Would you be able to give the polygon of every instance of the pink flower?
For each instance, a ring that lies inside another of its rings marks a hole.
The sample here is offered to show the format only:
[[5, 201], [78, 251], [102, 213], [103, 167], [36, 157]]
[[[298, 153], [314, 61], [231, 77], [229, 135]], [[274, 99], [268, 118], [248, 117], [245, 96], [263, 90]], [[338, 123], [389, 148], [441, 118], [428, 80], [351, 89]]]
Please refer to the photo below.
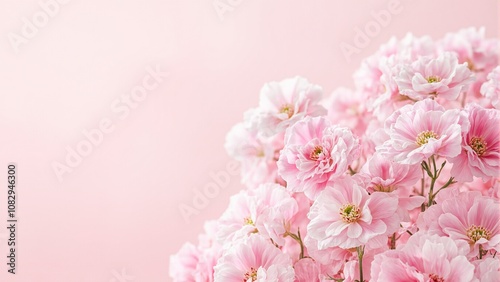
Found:
[[270, 182], [280, 182], [277, 172], [276, 160], [279, 152], [283, 146], [282, 143], [282, 138], [277, 137], [271, 138], [265, 138], [258, 136], [258, 131], [251, 128], [246, 123], [239, 123], [230, 130], [226, 137], [225, 148], [229, 156], [242, 163], [241, 164], [242, 182], [250, 188], [254, 188], [263, 183]]
[[439, 43], [441, 48], [445, 51], [451, 51], [457, 54], [460, 63], [467, 62], [470, 69], [475, 72], [481, 77], [481, 73], [487, 74], [489, 72], [499, 63], [498, 59], [499, 53], [499, 42], [497, 38], [487, 39], [485, 37], [485, 27], [479, 28], [479, 29], [472, 27], [466, 29], [462, 29], [454, 33], [448, 33]]
[[353, 257], [353, 253], [349, 250], [343, 249], [339, 247], [330, 247], [319, 250], [318, 245], [318, 240], [315, 239], [308, 235], [304, 239], [304, 246], [306, 247], [308, 256], [312, 258], [321, 265], [321, 273], [326, 276], [333, 276], [338, 273], [342, 270], [345, 262]]
[[364, 103], [366, 98], [362, 93], [341, 87], [335, 90], [331, 95], [327, 103], [328, 114], [327, 116], [333, 124], [337, 124], [341, 126], [350, 128], [355, 135], [361, 136], [366, 130], [370, 118], [374, 118], [368, 112]]
[[174, 281], [179, 282], [195, 282], [195, 271], [197, 267], [200, 255], [200, 251], [193, 244], [189, 243], [185, 243], [181, 248], [177, 254], [171, 256], [170, 259], [169, 273], [170, 277], [174, 279]]
[[[417, 38], [410, 33], [400, 40], [393, 37], [385, 44], [380, 47], [375, 54], [363, 60], [360, 68], [354, 73], [354, 79], [357, 89], [367, 97], [369, 105], [377, 104], [377, 106], [384, 106], [391, 99], [400, 93], [393, 92], [393, 87], [388, 87], [392, 76], [387, 65], [390, 60], [394, 61], [411, 60], [417, 59], [418, 57], [432, 55], [436, 54], [436, 49], [431, 38], [427, 36]], [[389, 75], [384, 80], [383, 75]]]
[[284, 245], [285, 243], [284, 237], [288, 236], [287, 234], [292, 231], [292, 224], [296, 218], [299, 208], [297, 202], [283, 186], [275, 184], [266, 184], [253, 191], [256, 204], [262, 206], [263, 208], [260, 215], [254, 224], [260, 234], [270, 238], [278, 245]]
[[492, 106], [496, 108], [496, 109], [500, 109], [500, 66], [497, 66], [492, 72], [488, 74], [487, 79], [487, 80], [481, 87], [480, 91], [483, 96], [490, 100]]
[[310, 258], [305, 258], [298, 261], [294, 264], [294, 268], [296, 277], [295, 278], [295, 282], [321, 282], [320, 277], [321, 270], [320, 265], [320, 264]]
[[460, 154], [449, 161], [453, 163], [451, 174], [456, 180], [465, 182], [473, 180], [473, 176], [480, 177], [485, 181], [500, 176], [500, 112], [495, 109], [485, 109], [475, 105], [468, 105], [464, 111], [467, 115], [468, 121], [463, 124], [464, 131], [462, 134], [462, 149]]
[[218, 241], [223, 244], [246, 237], [253, 233], [258, 233], [262, 235], [273, 239], [276, 243], [283, 244], [284, 242], [283, 236], [290, 228], [290, 223], [298, 211], [298, 206], [294, 198], [291, 197], [283, 186], [276, 184], [268, 183], [260, 186], [254, 190], [245, 190], [236, 195], [231, 197], [228, 209], [223, 214], [219, 220], [219, 230], [217, 234]]
[[287, 130], [285, 137], [285, 148], [281, 151], [278, 163], [278, 170], [279, 174], [287, 183], [287, 188], [295, 192], [304, 192], [310, 199], [314, 200], [325, 187], [330, 180], [340, 177], [348, 170], [348, 166], [359, 156], [359, 142], [349, 129], [333, 126], [330, 123], [326, 118], [320, 117], [310, 118], [310, 117], [298, 122]]
[[465, 256], [468, 246], [462, 242], [456, 242], [449, 238], [436, 235], [430, 235], [419, 232], [409, 238], [407, 244], [392, 250], [376, 255], [371, 266], [371, 281], [376, 282], [397, 282], [401, 281], [410, 282], [435, 282], [442, 281], [467, 282], [472, 281], [474, 273], [474, 266], [469, 262]]
[[260, 93], [260, 101], [259, 106], [255, 114], [255, 123], [260, 132], [265, 136], [272, 136], [278, 133], [283, 132], [290, 126], [296, 122], [307, 116], [320, 116], [326, 114], [326, 110], [319, 104], [323, 94], [320, 86], [309, 83], [306, 79], [299, 77], [287, 79], [280, 82], [270, 82], [263, 87]]
[[459, 123], [462, 118], [460, 114], [459, 110], [446, 110], [434, 100], [428, 99], [413, 104], [405, 106], [391, 115], [386, 122], [385, 129], [386, 133], [390, 136], [390, 139], [377, 148], [383, 156], [392, 158], [397, 162], [408, 164], [417, 164], [425, 160], [434, 155], [449, 158], [457, 156], [461, 150], [461, 127]]
[[361, 171], [370, 178], [370, 183], [367, 187], [367, 191], [371, 193], [375, 191], [384, 192], [390, 192], [397, 191], [399, 196], [410, 196], [413, 192], [413, 186], [422, 178], [422, 173], [419, 166], [415, 165], [400, 164], [383, 157], [379, 154], [375, 154], [372, 158], [370, 158]]
[[293, 282], [295, 274], [292, 266], [292, 262], [290, 257], [284, 254], [268, 240], [259, 235], [254, 235], [237, 242], [226, 251], [215, 267], [215, 281], [234, 282], [239, 282], [243, 281], [248, 282], [256, 281], [261, 282]]
[[415, 100], [422, 100], [431, 97], [437, 97], [449, 100], [456, 100], [461, 92], [466, 90], [466, 86], [474, 80], [471, 73], [466, 64], [459, 64], [456, 54], [448, 52], [442, 54], [436, 58], [430, 57], [423, 57], [404, 67], [396, 79], [400, 93], [409, 97]]
[[485, 38], [485, 31], [484, 27], [478, 28], [470, 27], [454, 33], [449, 33], [438, 43], [442, 51], [450, 51], [458, 55], [459, 63], [467, 63], [468, 67], [475, 76], [475, 80], [470, 86], [464, 98], [464, 102], [474, 102], [483, 105], [482, 96], [480, 92], [481, 87], [487, 79], [487, 75], [499, 64], [500, 46], [498, 38]]
[[217, 221], [207, 221], [204, 226], [205, 233], [199, 236], [199, 241], [198, 248], [200, 252], [197, 265], [194, 273], [194, 277], [196, 282], [213, 282], [214, 277], [214, 273], [213, 268], [222, 254], [222, 246], [216, 242], [216, 237], [218, 226]]
[[219, 219], [219, 224], [217, 236], [217, 240], [220, 244], [224, 245], [232, 241], [237, 240], [257, 231], [255, 225], [255, 223], [260, 215], [264, 207], [259, 206], [250, 194], [248, 190], [242, 190], [238, 194], [231, 196], [228, 207]]
[[421, 214], [417, 223], [418, 227], [422, 230], [426, 230], [430, 233], [449, 237], [456, 241], [463, 241], [471, 245], [470, 256], [477, 256], [480, 246], [482, 250], [495, 250], [500, 251], [500, 201], [483, 196], [478, 192], [467, 192], [460, 193], [454, 197], [448, 198], [437, 204], [432, 206], [425, 212]]
[[386, 243], [388, 234], [394, 233], [399, 228], [399, 218], [396, 213], [398, 205], [398, 198], [393, 194], [377, 192], [368, 195], [367, 191], [351, 178], [347, 178], [335, 182], [334, 187], [329, 187], [323, 191], [314, 203], [308, 215], [311, 221], [308, 227], [308, 236], [318, 241], [318, 249], [320, 250], [332, 247], [338, 247], [346, 249], [357, 247], [363, 245], [370, 244], [370, 246], [381, 245]]
[[414, 165], [400, 164], [383, 157], [379, 154], [375, 154], [365, 165], [360, 172], [369, 178], [369, 183], [367, 187], [367, 192], [372, 193], [376, 191], [380, 192], [393, 193], [399, 198], [398, 205], [398, 212], [401, 221], [407, 222], [411, 221], [409, 211], [421, 206], [425, 199], [423, 196], [414, 196], [414, 185], [422, 178], [422, 171], [418, 165]]
[[500, 262], [498, 254], [495, 258], [489, 257], [482, 260], [477, 260], [473, 262], [476, 266], [475, 271], [475, 276], [478, 282], [496, 282], [500, 281]]
[[[199, 261], [197, 265], [194, 273], [194, 277], [196, 282], [214, 282], [214, 267], [217, 263], [218, 259], [222, 256], [222, 251], [221, 246], [214, 246], [211, 248], [207, 249], [202, 252], [199, 258]], [[185, 280], [180, 280], [183, 281]]]

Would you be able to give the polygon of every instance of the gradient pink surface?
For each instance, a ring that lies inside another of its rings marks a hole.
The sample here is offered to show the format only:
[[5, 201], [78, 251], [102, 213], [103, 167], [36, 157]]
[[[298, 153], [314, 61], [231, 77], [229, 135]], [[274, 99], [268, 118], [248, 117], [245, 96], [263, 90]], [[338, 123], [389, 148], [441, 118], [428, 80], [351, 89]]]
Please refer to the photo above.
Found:
[[[193, 189], [201, 189], [211, 182], [210, 174], [225, 171], [229, 160], [223, 148], [225, 135], [232, 125], [241, 120], [244, 111], [257, 105], [259, 90], [265, 82], [300, 75], [324, 87], [326, 95], [339, 86], [353, 86], [352, 74], [363, 58], [371, 54], [393, 35], [401, 37], [408, 32], [438, 38], [448, 32], [471, 26], [485, 26], [489, 37], [498, 36], [499, 1], [421, 1], [399, 0], [401, 10], [348, 62], [340, 49], [341, 41], [352, 45], [356, 27], [362, 28], [373, 19], [371, 12], [386, 9], [390, 1], [287, 1], [244, 0], [220, 19], [211, 0], [85, 1], [73, 0], [59, 6], [60, 10], [15, 52], [8, 35], [21, 32], [24, 17], [31, 19], [42, 9], [37, 1], [1, 0], [0, 5], [0, 98], [0, 174], [4, 174], [0, 195], [0, 281], [93, 281], [168, 281], [169, 256], [176, 252], [186, 240], [195, 243], [205, 220], [217, 218], [226, 207], [229, 196], [241, 189], [238, 176], [231, 176], [229, 185], [225, 186], [187, 223], [178, 209], [181, 204], [191, 204], [195, 196]], [[7, 223], [7, 162], [18, 163], [18, 242], [16, 275], [7, 273]], [[98, 128], [101, 120], [109, 117], [114, 129], [76, 166], [59, 181], [52, 167], [53, 162], [65, 163], [67, 145], [73, 149], [86, 138], [81, 131]], [[124, 117], [111, 109], [116, 100], [142, 83], [148, 66], [159, 67], [170, 74]]]

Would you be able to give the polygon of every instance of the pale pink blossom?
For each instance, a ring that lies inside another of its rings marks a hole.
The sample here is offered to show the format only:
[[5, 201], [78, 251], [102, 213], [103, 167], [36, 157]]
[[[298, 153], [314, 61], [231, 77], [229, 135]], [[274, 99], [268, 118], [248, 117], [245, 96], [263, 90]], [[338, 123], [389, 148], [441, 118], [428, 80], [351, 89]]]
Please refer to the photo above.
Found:
[[500, 203], [498, 200], [482, 196], [480, 192], [466, 192], [457, 194], [447, 193], [448, 197], [430, 208], [420, 215], [417, 225], [421, 230], [425, 230], [430, 233], [442, 236], [447, 236], [456, 241], [462, 241], [470, 245], [470, 249], [469, 256], [473, 257], [477, 255], [480, 249], [485, 250], [493, 250], [500, 251]]
[[368, 102], [371, 106], [375, 117], [377, 117], [379, 121], [383, 122], [392, 112], [405, 105], [413, 102], [408, 96], [404, 95], [400, 92], [396, 80], [404, 67], [423, 56], [436, 56], [436, 48], [434, 43], [430, 37], [426, 36], [417, 38], [410, 34], [408, 34], [401, 41], [395, 53], [387, 57], [381, 57], [378, 64], [381, 72], [380, 81], [383, 91], [372, 103]]
[[499, 255], [494, 258], [490, 257], [480, 260], [473, 261], [473, 263], [476, 267], [475, 268], [475, 277], [477, 282], [500, 282], [500, 264]]
[[321, 265], [321, 273], [324, 275], [329, 276], [327, 275], [333, 276], [341, 271], [342, 271], [345, 261], [349, 260], [354, 256], [352, 251], [350, 250], [343, 249], [339, 247], [329, 247], [322, 249], [318, 249], [318, 240], [315, 239], [308, 235], [304, 238], [303, 243], [307, 250], [307, 255], [312, 258]]
[[281, 151], [278, 163], [278, 171], [280, 176], [286, 181], [288, 189], [295, 192], [303, 192], [313, 201], [326, 186], [328, 182], [343, 175], [347, 172], [349, 166], [359, 155], [359, 141], [348, 128], [333, 126], [325, 117], [309, 117], [298, 122], [287, 130], [285, 137], [285, 148]]
[[497, 109], [500, 109], [500, 66], [497, 66], [493, 71], [489, 73], [487, 77], [487, 81], [481, 86], [480, 93], [490, 101], [491, 105]]
[[432, 282], [443, 281], [466, 282], [473, 281], [474, 267], [465, 256], [468, 250], [467, 244], [463, 242], [456, 242], [449, 238], [426, 234], [422, 232], [418, 232], [409, 238], [407, 244], [399, 247], [395, 250], [390, 250], [375, 256], [374, 260], [371, 266], [371, 281], [376, 282], [397, 282], [401, 281], [410, 282]]
[[409, 211], [419, 207], [425, 200], [423, 196], [414, 195], [415, 185], [422, 177], [422, 172], [419, 165], [410, 165], [397, 163], [381, 156], [380, 154], [375, 154], [365, 165], [360, 172], [369, 178], [369, 183], [367, 186], [367, 190], [370, 194], [376, 191], [396, 194], [398, 198], [398, 213], [401, 221], [407, 222], [411, 221]]
[[299, 210], [299, 207], [296, 201], [283, 186], [276, 184], [265, 184], [260, 186], [257, 190], [253, 191], [254, 197], [256, 204], [262, 206], [263, 208], [255, 223], [255, 226], [260, 234], [270, 238], [278, 245], [282, 245], [285, 243], [284, 239], [289, 233], [293, 233], [291, 228], [296, 229], [292, 225]]
[[437, 97], [449, 100], [456, 100], [458, 97], [474, 79], [466, 63], [459, 64], [458, 59], [454, 53], [447, 52], [435, 57], [422, 57], [408, 65], [404, 66], [399, 74], [395, 79], [401, 94], [406, 95], [410, 98], [416, 100], [422, 100], [428, 98], [433, 98]]
[[222, 247], [218, 245], [216, 246], [212, 246], [211, 248], [203, 250], [199, 257], [198, 263], [194, 272], [194, 277], [196, 282], [214, 282], [214, 268], [222, 254]]
[[201, 252], [197, 248], [197, 247], [190, 243], [185, 243], [181, 248], [177, 254], [170, 256], [169, 276], [176, 282], [197, 282], [195, 279], [195, 270], [196, 270]]
[[461, 151], [461, 133], [462, 129], [459, 123], [463, 118], [458, 109], [446, 110], [434, 100], [429, 99], [425, 99], [414, 104], [405, 106], [391, 115], [386, 122], [385, 131], [389, 135], [390, 139], [376, 149], [384, 156], [392, 158], [397, 162], [408, 164], [417, 164], [429, 158], [433, 155], [448, 158], [456, 157]]
[[278, 133], [283, 132], [290, 126], [307, 116], [318, 116], [325, 115], [326, 111], [320, 104], [323, 94], [321, 87], [310, 83], [305, 79], [297, 76], [297, 77], [286, 79], [280, 82], [272, 82], [265, 84], [260, 93], [260, 101], [254, 117], [254, 122], [263, 136], [272, 136]]
[[255, 223], [265, 207], [261, 206], [255, 201], [255, 197], [251, 195], [249, 190], [241, 190], [238, 194], [231, 196], [228, 207], [221, 216], [218, 221], [219, 225], [217, 235], [217, 240], [220, 244], [224, 245], [235, 240], [248, 236], [249, 234], [257, 232], [255, 225]]
[[261, 282], [293, 282], [295, 275], [292, 265], [292, 261], [290, 257], [283, 253], [267, 239], [259, 235], [255, 234], [234, 243], [234, 245], [227, 249], [223, 256], [219, 260], [215, 268], [215, 281], [234, 282], [242, 282], [240, 281], [250, 282], [254, 281]]
[[478, 28], [470, 27], [471, 28], [462, 29], [457, 32], [446, 34], [444, 38], [439, 43], [440, 49], [457, 53], [460, 63], [467, 62], [470, 69], [476, 72], [490, 72], [494, 67], [498, 65], [499, 47], [499, 41], [496, 37], [491, 39], [485, 38], [485, 27]]
[[499, 64], [500, 48], [500, 40], [497, 38], [485, 38], [485, 31], [484, 27], [478, 28], [471, 27], [471, 28], [462, 29], [454, 33], [448, 33], [438, 44], [441, 50], [454, 52], [458, 57], [459, 63], [467, 63], [468, 68], [474, 73], [476, 80], [470, 87], [466, 97], [466, 101], [481, 102], [477, 99], [481, 97], [480, 92], [481, 85], [486, 81], [488, 73]]
[[253, 233], [258, 233], [275, 241], [280, 244], [284, 243], [284, 235], [291, 230], [291, 221], [298, 211], [298, 206], [294, 198], [292, 198], [283, 186], [276, 184], [269, 183], [264, 184], [253, 190], [245, 190], [230, 198], [229, 206], [219, 220], [219, 224], [217, 236], [220, 243], [223, 244], [246, 237]]
[[320, 277], [321, 271], [321, 267], [319, 263], [310, 258], [305, 258], [298, 261], [294, 264], [294, 268], [296, 277], [295, 278], [295, 282], [321, 282]]
[[226, 137], [225, 148], [229, 156], [240, 162], [241, 166], [242, 182], [250, 188], [254, 188], [263, 183], [270, 182], [280, 182], [280, 178], [277, 174], [277, 168], [276, 161], [279, 151], [282, 147], [282, 138], [277, 137], [265, 138], [258, 135], [258, 131], [243, 123], [237, 123], [229, 132]]
[[485, 109], [475, 105], [468, 105], [464, 111], [468, 119], [462, 126], [463, 130], [461, 152], [458, 156], [448, 159], [454, 164], [450, 174], [458, 181], [466, 182], [473, 180], [473, 176], [480, 177], [485, 181], [500, 176], [500, 111], [493, 109]]
[[328, 112], [327, 118], [334, 124], [344, 127], [350, 128], [356, 136], [360, 136], [365, 132], [369, 122], [373, 117], [366, 108], [365, 100], [366, 98], [361, 92], [352, 90], [347, 88], [340, 87], [333, 92], [326, 104]]
[[318, 241], [318, 249], [320, 250], [332, 247], [338, 247], [346, 249], [352, 248], [368, 244], [372, 247], [385, 244], [387, 240], [387, 236], [395, 232], [399, 227], [399, 218], [396, 213], [398, 205], [398, 199], [396, 195], [388, 193], [376, 192], [369, 195], [366, 190], [350, 178], [346, 178], [335, 182], [333, 187], [329, 187], [323, 191], [314, 203], [308, 216], [311, 220], [308, 229], [308, 236]]
[[436, 51], [435, 45], [430, 37], [426, 36], [418, 38], [409, 33], [400, 40], [393, 37], [385, 44], [380, 47], [375, 54], [362, 61], [361, 66], [354, 74], [354, 80], [358, 89], [367, 99], [367, 107], [375, 112], [377, 116], [382, 112], [395, 110], [394, 106], [401, 100], [397, 85], [393, 80], [393, 69], [398, 67], [401, 62], [409, 62], [423, 56], [435, 55]]
[[410, 196], [413, 192], [413, 186], [422, 178], [422, 173], [419, 165], [413, 165], [401, 164], [384, 157], [379, 154], [375, 154], [372, 158], [370, 158], [361, 171], [361, 172], [365, 174], [370, 178], [370, 182], [366, 189], [371, 193], [375, 191], [384, 192], [390, 192], [397, 191], [398, 196]]
[[195, 281], [198, 282], [214, 282], [214, 272], [213, 268], [222, 254], [222, 246], [216, 241], [216, 237], [218, 229], [218, 224], [216, 220], [212, 220], [205, 222], [204, 227], [205, 232], [199, 236], [199, 241], [198, 248], [200, 251], [198, 262], [194, 273]]

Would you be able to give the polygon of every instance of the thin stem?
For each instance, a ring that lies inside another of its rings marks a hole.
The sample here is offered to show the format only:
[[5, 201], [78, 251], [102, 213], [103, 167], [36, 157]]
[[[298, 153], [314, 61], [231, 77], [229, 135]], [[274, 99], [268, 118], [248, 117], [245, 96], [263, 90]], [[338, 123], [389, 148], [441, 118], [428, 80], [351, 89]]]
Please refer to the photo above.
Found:
[[298, 229], [298, 236], [300, 247], [301, 252], [300, 253], [299, 259], [303, 259], [304, 257], [304, 246], [301, 238], [300, 229]]
[[[421, 187], [421, 194], [419, 195], [424, 196], [425, 188], [425, 178], [424, 169], [422, 166], [422, 170]], [[422, 203], [421, 207], [421, 211], [424, 212], [425, 210], [425, 203]]]
[[457, 183], [455, 182], [453, 177], [450, 177], [450, 178], [439, 190], [435, 192], [433, 196], [432, 194], [432, 200], [434, 200], [434, 199], [440, 191], [446, 188], [455, 183]]
[[396, 247], [396, 233], [393, 233], [390, 240], [390, 249], [395, 249]]
[[301, 259], [305, 258], [304, 253], [304, 245], [301, 237], [300, 230], [299, 228], [298, 230], [298, 234], [296, 235], [290, 232], [285, 232], [284, 237], [289, 236], [293, 239], [299, 243], [301, 252], [300, 253], [299, 259]]
[[360, 246], [356, 248], [358, 255], [358, 259], [360, 279], [359, 282], [364, 282], [363, 275], [363, 269], [362, 265], [364, 252], [364, 246]]
[[[438, 169], [436, 164], [435, 157], [434, 155], [429, 158], [429, 165], [427, 165], [424, 161], [422, 164], [423, 169], [427, 171], [427, 173], [431, 179], [431, 180], [428, 197], [429, 198], [427, 206], [429, 207], [433, 205], [434, 203], [434, 198], [439, 191], [434, 194], [434, 188], [435, 184], [441, 173], [443, 169], [446, 164], [446, 161], [442, 163], [440, 168]], [[452, 179], [450, 183], [445, 184], [446, 187], [452, 184], [453, 180]], [[429, 166], [433, 167], [432, 168], [432, 172], [430, 167]], [[444, 188], [442, 186], [440, 190]]]

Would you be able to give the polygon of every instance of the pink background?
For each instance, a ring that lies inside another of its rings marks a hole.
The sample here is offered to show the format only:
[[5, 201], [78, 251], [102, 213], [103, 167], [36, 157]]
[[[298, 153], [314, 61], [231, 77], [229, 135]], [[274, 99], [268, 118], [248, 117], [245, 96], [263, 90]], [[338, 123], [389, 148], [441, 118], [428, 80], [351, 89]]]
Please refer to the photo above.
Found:
[[[0, 7], [0, 159], [2, 179], [0, 198], [0, 281], [117, 281], [122, 270], [133, 279], [123, 281], [168, 281], [169, 256], [177, 251], [186, 240], [195, 242], [205, 220], [216, 219], [225, 208], [229, 197], [241, 188], [238, 176], [232, 176], [230, 185], [222, 190], [187, 224], [178, 209], [181, 203], [190, 204], [194, 197], [193, 188], [201, 189], [211, 181], [209, 173], [224, 171], [229, 160], [223, 148], [225, 135], [232, 125], [241, 120], [244, 111], [258, 104], [258, 92], [265, 82], [299, 74], [324, 87], [325, 94], [340, 86], [353, 86], [351, 75], [362, 59], [373, 52], [393, 35], [401, 37], [409, 30], [417, 35], [429, 34], [435, 38], [467, 26], [485, 26], [489, 37], [498, 36], [498, 1], [420, 1], [400, 0], [402, 10], [348, 63], [339, 48], [341, 42], [352, 44], [356, 26], [362, 28], [373, 19], [369, 12], [387, 9], [388, 1], [280, 1], [245, 0], [220, 20], [210, 0], [151, 0], [145, 1], [117, 0], [103, 1], [75, 0], [60, 6], [60, 11], [15, 53], [8, 36], [11, 32], [20, 33], [24, 17], [31, 19], [41, 8], [36, 0], [0, 0]], [[18, 163], [18, 275], [8, 275], [5, 263], [6, 249], [6, 165], [12, 161]], [[107, 117], [111, 119], [115, 127], [81, 164], [59, 182], [51, 166], [52, 161], [64, 162], [66, 145], [74, 148], [84, 137], [81, 130], [97, 128], [100, 120]], [[171, 75], [122, 121], [109, 109], [113, 101], [141, 83], [147, 66], [159, 65]]]

